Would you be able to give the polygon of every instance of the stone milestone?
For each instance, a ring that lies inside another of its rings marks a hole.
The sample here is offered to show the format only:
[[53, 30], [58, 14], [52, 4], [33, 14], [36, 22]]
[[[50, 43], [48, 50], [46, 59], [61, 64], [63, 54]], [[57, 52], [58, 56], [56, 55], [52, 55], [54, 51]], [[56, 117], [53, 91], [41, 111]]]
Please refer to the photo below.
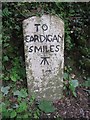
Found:
[[63, 74], [64, 56], [64, 24], [62, 20], [58, 17], [51, 15], [44, 15], [40, 17], [34, 16], [24, 20], [23, 23], [24, 42], [25, 54], [26, 72], [27, 76], [28, 90], [30, 95], [35, 95], [37, 99], [40, 99], [51, 100], [51, 101], [59, 99], [62, 97], [63, 85]]

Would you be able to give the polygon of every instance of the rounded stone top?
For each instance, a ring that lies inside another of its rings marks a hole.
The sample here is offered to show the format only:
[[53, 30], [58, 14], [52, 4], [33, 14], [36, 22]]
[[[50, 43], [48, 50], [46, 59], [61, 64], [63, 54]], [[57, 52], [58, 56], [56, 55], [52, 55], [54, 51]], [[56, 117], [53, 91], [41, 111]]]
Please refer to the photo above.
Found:
[[64, 26], [64, 21], [58, 16], [54, 15], [44, 14], [40, 16], [33, 16], [23, 20], [23, 22], [30, 21], [28, 20], [33, 20], [37, 18], [37, 19], [41, 18], [41, 19], [50, 17], [50, 18], [58, 20], [60, 20], [60, 23], [61, 21]]

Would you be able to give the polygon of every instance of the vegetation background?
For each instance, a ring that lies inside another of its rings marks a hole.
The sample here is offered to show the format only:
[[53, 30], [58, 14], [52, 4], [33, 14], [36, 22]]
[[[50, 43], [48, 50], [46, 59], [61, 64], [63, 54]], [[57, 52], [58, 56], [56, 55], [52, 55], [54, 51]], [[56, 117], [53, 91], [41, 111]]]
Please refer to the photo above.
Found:
[[[72, 3], [52, 2], [41, 2], [33, 3], [35, 2], [30, 3], [26, 2], [6, 2], [2, 3], [2, 23], [3, 27], [2, 34], [2, 41], [3, 45], [2, 46], [3, 50], [2, 63], [2, 68], [0, 67], [3, 71], [1, 76], [3, 84], [1, 88], [1, 92], [0, 97], [2, 101], [0, 105], [0, 111], [2, 115], [2, 119], [9, 119], [13, 118], [16, 119], [35, 118], [37, 119], [47, 117], [45, 118], [49, 118], [53, 117], [58, 119], [78, 117], [78, 118], [82, 117], [83, 118], [89, 119], [90, 116], [88, 97], [90, 93], [89, 86], [90, 88], [90, 32], [90, 2], [84, 3], [70, 2]], [[25, 19], [30, 17], [34, 15], [39, 16], [43, 15], [44, 13], [49, 14], [56, 15], [63, 19], [63, 20], [65, 24], [65, 50], [64, 83], [64, 97], [60, 100], [55, 103], [48, 102], [46, 101], [41, 101], [39, 104], [36, 100], [34, 95], [33, 94], [30, 98], [28, 95], [26, 77], [25, 68], [24, 47], [23, 40], [23, 36], [22, 21]], [[78, 110], [78, 107], [75, 105], [78, 104], [80, 110]], [[72, 101], [72, 104], [68, 103], [68, 101]], [[73, 106], [77, 109], [73, 110]], [[70, 104], [69, 109], [67, 106]], [[78, 99], [79, 103], [76, 103]]]

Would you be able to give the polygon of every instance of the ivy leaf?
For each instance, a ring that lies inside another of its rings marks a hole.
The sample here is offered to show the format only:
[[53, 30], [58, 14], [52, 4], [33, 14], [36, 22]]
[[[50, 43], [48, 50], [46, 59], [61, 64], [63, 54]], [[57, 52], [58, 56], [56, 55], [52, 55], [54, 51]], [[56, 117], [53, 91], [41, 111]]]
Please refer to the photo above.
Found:
[[20, 102], [19, 108], [17, 110], [18, 113], [20, 113], [28, 109], [27, 108], [26, 102], [22, 102], [21, 104]]
[[14, 96], [20, 96], [20, 91], [18, 90], [14, 92]]
[[2, 15], [7, 17], [9, 14], [8, 8], [5, 8], [2, 13], [4, 14]]
[[27, 96], [27, 92], [23, 89], [19, 90], [21, 91], [18, 90], [14, 92], [14, 96], [23, 97], [21, 98], [26, 98]]
[[8, 56], [4, 56], [4, 61], [8, 61], [8, 59], [9, 61]]
[[23, 119], [28, 119], [28, 114], [24, 114], [26, 115], [23, 115]]
[[38, 106], [40, 110], [41, 110], [46, 113], [54, 112], [55, 111], [55, 107], [53, 105], [50, 101], [42, 100]]
[[90, 87], [90, 78], [88, 78], [87, 81], [85, 81], [82, 85], [86, 87]]
[[4, 96], [8, 94], [10, 87], [8, 86], [4, 87], [1, 87], [1, 91], [3, 92]]
[[6, 105], [3, 101], [0, 105], [2, 106], [0, 106], [1, 108], [1, 112], [3, 113], [2, 116], [7, 112]]
[[13, 110], [10, 115], [10, 118], [14, 118], [17, 114], [15, 110]]
[[1, 102], [0, 105], [0, 114], [2, 111], [2, 107], [4, 110], [5, 106], [5, 103]]
[[71, 80], [70, 83], [69, 87], [75, 97], [76, 97], [76, 93], [75, 90], [78, 85], [79, 85], [78, 80]]
[[75, 88], [79, 85], [78, 80], [71, 80], [70, 84]]
[[64, 75], [64, 79], [67, 80], [69, 75], [67, 75], [69, 74], [65, 72]]
[[5, 117], [3, 118], [8, 118], [9, 117], [9, 113], [7, 109], [7, 104], [3, 102], [1, 104], [2, 108], [1, 106], [2, 110], [1, 108], [2, 112], [2, 118]]
[[19, 79], [20, 79], [20, 78], [16, 72], [14, 72], [16, 71], [12, 72], [10, 76], [11, 80], [15, 82]]

